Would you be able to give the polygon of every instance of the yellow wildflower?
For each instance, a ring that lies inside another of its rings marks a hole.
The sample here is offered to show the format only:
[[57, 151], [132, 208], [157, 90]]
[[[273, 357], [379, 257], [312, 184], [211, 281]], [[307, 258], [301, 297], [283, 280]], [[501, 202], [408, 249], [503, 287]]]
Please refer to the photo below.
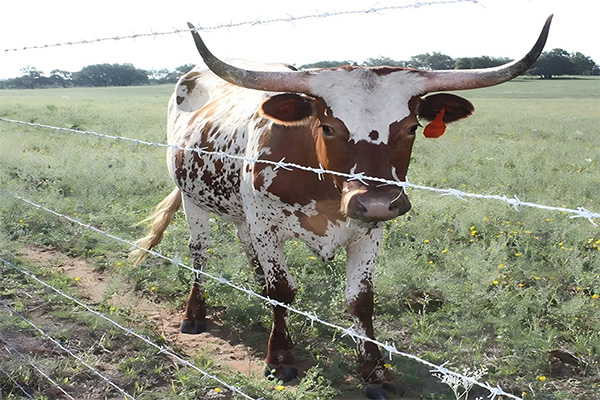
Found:
[[215, 387], [215, 391], [218, 393], [220, 393], [222, 391], [218, 386], [216, 389]]
[[448, 252], [448, 248], [447, 250], [446, 248], [442, 250], [441, 253], [444, 254]]
[[592, 299], [598, 299], [600, 296], [600, 295], [596, 294], [593, 294], [592, 297]]
[[285, 387], [281, 385], [280, 385], [276, 387], [276, 390], [281, 391], [285, 389]]
[[538, 376], [537, 379], [538, 380], [542, 382], [546, 381], [547, 378], [545, 376], [541, 375], [542, 376]]

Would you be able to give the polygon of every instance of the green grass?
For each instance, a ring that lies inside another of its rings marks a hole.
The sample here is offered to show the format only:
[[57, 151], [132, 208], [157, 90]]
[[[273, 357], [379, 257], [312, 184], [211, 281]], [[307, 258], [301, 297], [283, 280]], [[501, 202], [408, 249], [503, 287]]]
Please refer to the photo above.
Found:
[[[567, 214], [521, 207], [518, 211], [503, 202], [471, 199], [467, 201], [414, 189], [409, 194], [414, 208], [405, 216], [387, 223], [376, 275], [375, 323], [378, 340], [394, 342], [398, 348], [440, 364], [449, 361], [454, 369], [485, 366], [489, 374], [482, 379], [519, 395], [527, 391], [526, 399], [590, 399], [600, 396], [597, 378], [600, 373], [600, 250], [600, 229], [584, 219], [572, 219]], [[600, 212], [600, 81], [596, 78], [553, 80], [519, 79], [497, 87], [456, 93], [474, 102], [475, 115], [450, 126], [446, 134], [436, 141], [418, 137], [408, 178], [414, 183], [478, 193], [516, 196], [523, 201]], [[132, 241], [141, 236], [144, 227], [136, 226], [171, 189], [162, 149], [0, 122], [0, 187]], [[157, 87], [15, 91], [0, 91], [0, 117], [137, 138], [153, 142], [165, 142], [166, 105], [172, 86]], [[187, 293], [189, 274], [154, 258], [142, 268], [132, 268], [124, 247], [0, 193], [0, 256], [17, 260], [26, 243], [53, 247], [69, 255], [84, 258], [147, 297], [151, 286], [157, 301], [181, 310]], [[355, 353], [351, 339], [292, 314], [290, 318], [298, 355], [315, 365], [296, 389], [298, 393], [322, 393], [320, 398], [356, 395]], [[351, 323], [343, 302], [345, 256], [341, 251], [330, 264], [320, 264], [300, 242], [286, 244], [287, 260], [299, 284], [296, 307], [315, 311], [322, 318], [346, 326]], [[265, 306], [215, 282], [207, 282], [208, 303], [228, 329], [239, 330], [270, 324], [271, 316]], [[214, 243], [207, 271], [243, 285], [255, 285], [231, 226], [215, 218], [212, 224]], [[426, 368], [397, 356], [390, 363], [411, 394], [430, 399], [454, 398], [450, 391], [430, 377]], [[186, 260], [187, 226], [180, 212], [158, 250]], [[189, 398], [211, 388], [212, 382], [199, 384], [194, 374], [184, 370], [159, 375]], [[155, 370], [160, 362], [142, 352], [132, 351], [119, 367], [131, 384], [139, 377], [138, 364]], [[16, 287], [1, 294], [26, 309], [31, 301], [22, 293], [32, 284], [2, 272], [0, 288]], [[253, 393], [289, 398], [290, 392], [275, 393], [267, 383], [239, 377], [231, 378]], [[552, 356], [557, 348], [574, 353], [580, 361], [577, 365], [567, 364]], [[219, 360], [197, 360], [228, 379], [233, 375], [216, 367]], [[138, 381], [139, 393], [152, 393], [152, 381]], [[135, 324], [135, 309], [123, 312]]]

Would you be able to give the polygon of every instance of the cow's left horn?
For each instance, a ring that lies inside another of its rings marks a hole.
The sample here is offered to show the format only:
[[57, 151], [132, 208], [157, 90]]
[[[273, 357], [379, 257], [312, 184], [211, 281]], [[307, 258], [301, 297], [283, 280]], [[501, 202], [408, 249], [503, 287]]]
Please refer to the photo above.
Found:
[[496, 85], [512, 79], [526, 72], [536, 61], [541, 53], [546, 42], [551, 22], [553, 15], [550, 15], [547, 19], [540, 35], [537, 41], [531, 50], [521, 60], [508, 63], [497, 67], [482, 69], [460, 70], [440, 70], [427, 72], [426, 92], [431, 92], [449, 90], [456, 90], [480, 88]]
[[223, 79], [231, 83], [245, 88], [268, 91], [283, 92], [310, 93], [308, 82], [310, 72], [291, 71], [255, 71], [239, 68], [226, 63], [214, 56], [207, 48], [196, 29], [192, 24], [187, 22], [193, 37], [197, 48], [204, 61], [210, 69], [210, 70]]

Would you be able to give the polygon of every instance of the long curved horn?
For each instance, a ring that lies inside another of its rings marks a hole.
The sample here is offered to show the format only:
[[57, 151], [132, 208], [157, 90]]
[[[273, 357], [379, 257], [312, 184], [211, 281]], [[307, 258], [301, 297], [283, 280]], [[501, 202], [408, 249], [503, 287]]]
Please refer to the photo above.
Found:
[[481, 69], [461, 70], [439, 70], [426, 72], [427, 80], [426, 85], [426, 92], [431, 92], [447, 90], [458, 90], [480, 88], [496, 85], [512, 79], [526, 72], [536, 61], [541, 53], [546, 42], [551, 22], [553, 15], [550, 15], [547, 19], [540, 35], [537, 41], [531, 50], [521, 60], [508, 63], [497, 67]]
[[220, 60], [211, 53], [206, 46], [194, 26], [188, 22], [193, 37], [197, 48], [200, 54], [207, 65], [214, 73], [223, 79], [235, 85], [251, 89], [267, 91], [283, 92], [310, 93], [308, 81], [310, 74], [309, 72], [292, 71], [256, 71], [248, 70], [232, 66]]

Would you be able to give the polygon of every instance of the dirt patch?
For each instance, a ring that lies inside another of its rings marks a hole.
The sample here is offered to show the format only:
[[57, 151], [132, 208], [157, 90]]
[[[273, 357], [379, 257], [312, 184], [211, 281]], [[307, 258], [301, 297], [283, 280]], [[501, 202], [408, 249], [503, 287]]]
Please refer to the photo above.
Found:
[[[165, 337], [170, 347], [175, 348], [179, 352], [191, 357], [204, 355], [214, 360], [219, 364], [241, 373], [247, 376], [258, 377], [262, 376], [264, 367], [263, 357], [254, 349], [242, 344], [238, 334], [225, 329], [213, 321], [209, 321], [207, 331], [201, 334], [195, 335], [180, 334], [179, 327], [182, 315], [140, 296], [132, 290], [123, 285], [115, 285], [111, 276], [95, 269], [87, 261], [70, 257], [52, 249], [27, 246], [25, 250], [25, 257], [30, 261], [40, 266], [46, 266], [71, 278], [80, 292], [80, 296], [89, 306], [95, 306], [106, 300], [107, 305], [121, 306], [134, 310], [137, 314], [142, 315]], [[266, 347], [268, 337], [268, 331], [254, 333], [261, 336]]]

